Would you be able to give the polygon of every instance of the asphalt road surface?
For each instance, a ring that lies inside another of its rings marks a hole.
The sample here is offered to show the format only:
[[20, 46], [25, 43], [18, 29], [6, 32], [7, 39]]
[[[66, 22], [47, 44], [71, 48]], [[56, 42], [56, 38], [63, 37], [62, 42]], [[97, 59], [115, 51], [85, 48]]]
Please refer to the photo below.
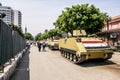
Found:
[[[45, 53], [44, 51], [38, 52], [38, 48], [33, 46], [32, 46], [30, 50], [30, 54], [28, 55], [29, 57], [29, 61], [26, 62], [29, 62], [29, 67], [27, 64], [27, 67], [24, 67], [25, 72], [29, 72], [24, 74], [23, 72], [22, 75], [16, 74], [18, 75], [16, 79], [15, 77], [12, 79], [11, 80], [120, 80], [120, 55], [119, 53], [115, 53], [112, 58], [104, 62], [92, 61], [87, 61], [82, 63], [78, 65], [72, 63], [61, 56], [59, 51], [52, 51], [48, 49], [46, 49]], [[27, 74], [27, 78], [24, 76]], [[25, 79], [23, 78], [25, 77], [27, 79]], [[27, 58], [28, 60], [28, 57]], [[20, 79], [21, 78], [23, 79]]]
[[109, 60], [104, 62], [88, 61], [85, 62], [81, 64], [77, 65], [72, 63], [61, 56], [59, 51], [56, 51], [46, 50], [46, 52], [38, 52], [37, 47], [33, 47], [31, 48], [30, 59], [30, 80], [120, 80], [120, 54], [114, 54], [112, 59]]

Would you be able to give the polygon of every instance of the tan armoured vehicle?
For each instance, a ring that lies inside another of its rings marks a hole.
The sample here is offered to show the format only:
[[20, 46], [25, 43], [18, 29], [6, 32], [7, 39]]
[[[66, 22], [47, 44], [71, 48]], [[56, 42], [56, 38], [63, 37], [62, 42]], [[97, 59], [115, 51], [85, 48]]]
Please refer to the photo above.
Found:
[[48, 42], [48, 47], [52, 50], [58, 50], [59, 48], [59, 38], [54, 37], [53, 39], [49, 39]]
[[110, 48], [106, 42], [100, 39], [95, 36], [96, 37], [91, 36], [87, 37], [85, 30], [74, 30], [73, 32], [73, 36], [75, 37], [64, 38], [59, 40], [59, 48], [61, 52], [61, 55], [66, 58], [74, 62], [75, 63], [80, 63], [87, 60], [92, 59], [97, 59], [106, 60], [111, 58], [113, 53], [112, 49]]

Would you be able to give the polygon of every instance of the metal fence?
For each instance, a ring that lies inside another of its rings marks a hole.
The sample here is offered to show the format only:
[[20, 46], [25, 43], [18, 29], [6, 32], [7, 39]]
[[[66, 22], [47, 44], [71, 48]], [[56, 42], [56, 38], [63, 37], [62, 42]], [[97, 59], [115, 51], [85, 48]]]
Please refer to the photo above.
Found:
[[25, 48], [26, 44], [26, 40], [23, 38], [16, 32], [12, 30], [11, 29], [10, 27], [1, 20], [0, 21], [0, 67], [4, 65], [2, 64], [5, 64], [7, 62], [17, 54]]

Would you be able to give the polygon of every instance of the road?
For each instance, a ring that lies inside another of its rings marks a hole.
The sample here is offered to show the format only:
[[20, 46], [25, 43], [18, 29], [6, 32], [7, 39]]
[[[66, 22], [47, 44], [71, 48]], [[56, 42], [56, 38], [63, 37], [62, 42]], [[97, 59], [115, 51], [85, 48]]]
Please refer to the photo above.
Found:
[[46, 52], [38, 52], [38, 51], [37, 47], [32, 47], [30, 51], [30, 67], [29, 65], [30, 71], [30, 80], [120, 80], [120, 54], [114, 54], [112, 58], [112, 59], [109, 60], [104, 62], [88, 61], [78, 65], [72, 63], [67, 60], [61, 56], [59, 51], [52, 51], [47, 49]]

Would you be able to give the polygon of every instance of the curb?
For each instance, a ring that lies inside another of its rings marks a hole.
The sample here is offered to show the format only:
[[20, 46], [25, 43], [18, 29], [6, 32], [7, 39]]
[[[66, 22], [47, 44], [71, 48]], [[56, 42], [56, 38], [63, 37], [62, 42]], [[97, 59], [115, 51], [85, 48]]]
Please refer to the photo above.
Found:
[[19, 53], [17, 57], [15, 57], [15, 61], [14, 61], [9, 65], [4, 68], [4, 72], [0, 74], [0, 80], [9, 80], [10, 77], [14, 72], [20, 59], [22, 58], [22, 56], [26, 51], [26, 49], [25, 49]]

